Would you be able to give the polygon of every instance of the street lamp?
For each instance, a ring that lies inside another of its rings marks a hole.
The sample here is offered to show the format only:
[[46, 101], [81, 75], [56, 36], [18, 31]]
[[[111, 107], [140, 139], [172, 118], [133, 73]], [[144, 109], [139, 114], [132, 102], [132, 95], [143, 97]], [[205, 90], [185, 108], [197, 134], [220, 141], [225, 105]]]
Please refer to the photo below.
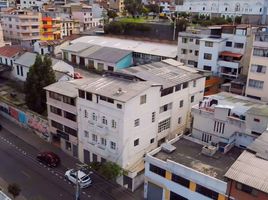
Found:
[[80, 186], [78, 178], [78, 171], [86, 167], [89, 167], [85, 164], [81, 164], [77, 163], [76, 166], [77, 170], [76, 171], [76, 187], [75, 200], [80, 200]]

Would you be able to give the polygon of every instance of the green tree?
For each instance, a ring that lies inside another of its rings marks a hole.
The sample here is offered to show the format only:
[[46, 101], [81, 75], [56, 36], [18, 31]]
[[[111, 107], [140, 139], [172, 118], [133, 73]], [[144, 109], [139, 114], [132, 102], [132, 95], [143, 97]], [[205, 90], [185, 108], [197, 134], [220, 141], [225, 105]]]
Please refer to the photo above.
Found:
[[115, 163], [111, 162], [107, 162], [103, 163], [100, 167], [99, 171], [103, 176], [109, 180], [115, 180], [117, 177], [122, 175], [123, 174], [123, 170], [120, 166]]
[[108, 19], [113, 19], [113, 20], [118, 16], [116, 12], [113, 10], [109, 10], [107, 11], [108, 21], [110, 20]]
[[147, 7], [143, 6], [142, 8], [142, 12], [145, 17], [146, 15], [146, 18], [148, 18], [149, 10]]
[[124, 0], [125, 8], [128, 12], [128, 13], [132, 15], [132, 17], [135, 17], [136, 15], [140, 15], [142, 11], [143, 6], [142, 4], [142, 0]]
[[37, 55], [36, 58], [34, 65], [30, 67], [25, 84], [25, 100], [28, 107], [30, 109], [40, 114], [43, 114], [46, 110], [46, 94], [44, 89], [43, 88], [55, 82], [56, 82], [55, 75], [53, 70], [51, 66], [52, 62], [50, 58], [46, 55], [43, 59], [40, 55]]
[[14, 199], [18, 196], [19, 196], [19, 195], [21, 191], [20, 186], [18, 184], [14, 183], [10, 184], [8, 186], [8, 192], [12, 195]]

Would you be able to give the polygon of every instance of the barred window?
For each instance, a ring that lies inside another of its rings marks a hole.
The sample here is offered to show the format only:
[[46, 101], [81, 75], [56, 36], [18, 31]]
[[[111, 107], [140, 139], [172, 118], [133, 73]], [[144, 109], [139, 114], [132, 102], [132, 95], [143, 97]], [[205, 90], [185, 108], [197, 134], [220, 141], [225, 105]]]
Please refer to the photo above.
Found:
[[158, 133], [159, 133], [170, 128], [170, 118], [168, 118], [164, 120], [160, 122], [159, 121], [158, 128]]

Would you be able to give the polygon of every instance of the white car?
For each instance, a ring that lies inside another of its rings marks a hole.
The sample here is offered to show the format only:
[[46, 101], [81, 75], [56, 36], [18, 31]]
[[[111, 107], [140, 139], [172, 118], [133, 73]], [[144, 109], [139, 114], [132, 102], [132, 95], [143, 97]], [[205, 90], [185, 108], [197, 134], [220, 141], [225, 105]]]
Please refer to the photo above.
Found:
[[[92, 181], [89, 175], [90, 174], [87, 174], [80, 170], [78, 170], [78, 182], [80, 186], [80, 188], [85, 188], [91, 185], [92, 183]], [[71, 169], [65, 172], [65, 178], [71, 182], [75, 184], [76, 184], [77, 178], [76, 180], [77, 174], [77, 170], [73, 169]]]

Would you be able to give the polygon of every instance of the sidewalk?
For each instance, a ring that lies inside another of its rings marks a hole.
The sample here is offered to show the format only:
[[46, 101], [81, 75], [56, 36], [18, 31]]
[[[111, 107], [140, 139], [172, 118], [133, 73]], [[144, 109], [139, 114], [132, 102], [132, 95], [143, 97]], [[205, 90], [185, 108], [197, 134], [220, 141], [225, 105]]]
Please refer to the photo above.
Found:
[[49, 150], [55, 152], [61, 159], [61, 164], [67, 168], [74, 168], [76, 167], [76, 163], [80, 162], [76, 159], [70, 156], [64, 152], [59, 148], [46, 141], [38, 136], [34, 133], [27, 129], [23, 128], [9, 120], [0, 115], [0, 122], [2, 126], [14, 135], [24, 141], [38, 150], [41, 151]]
[[[8, 188], [8, 183], [0, 177], [0, 191], [4, 192], [5, 196], [6, 194], [11, 200], [12, 198], [12, 196], [8, 193], [7, 186]], [[16, 196], [16, 200], [27, 200], [24, 196], [20, 195], [17, 197]]]

